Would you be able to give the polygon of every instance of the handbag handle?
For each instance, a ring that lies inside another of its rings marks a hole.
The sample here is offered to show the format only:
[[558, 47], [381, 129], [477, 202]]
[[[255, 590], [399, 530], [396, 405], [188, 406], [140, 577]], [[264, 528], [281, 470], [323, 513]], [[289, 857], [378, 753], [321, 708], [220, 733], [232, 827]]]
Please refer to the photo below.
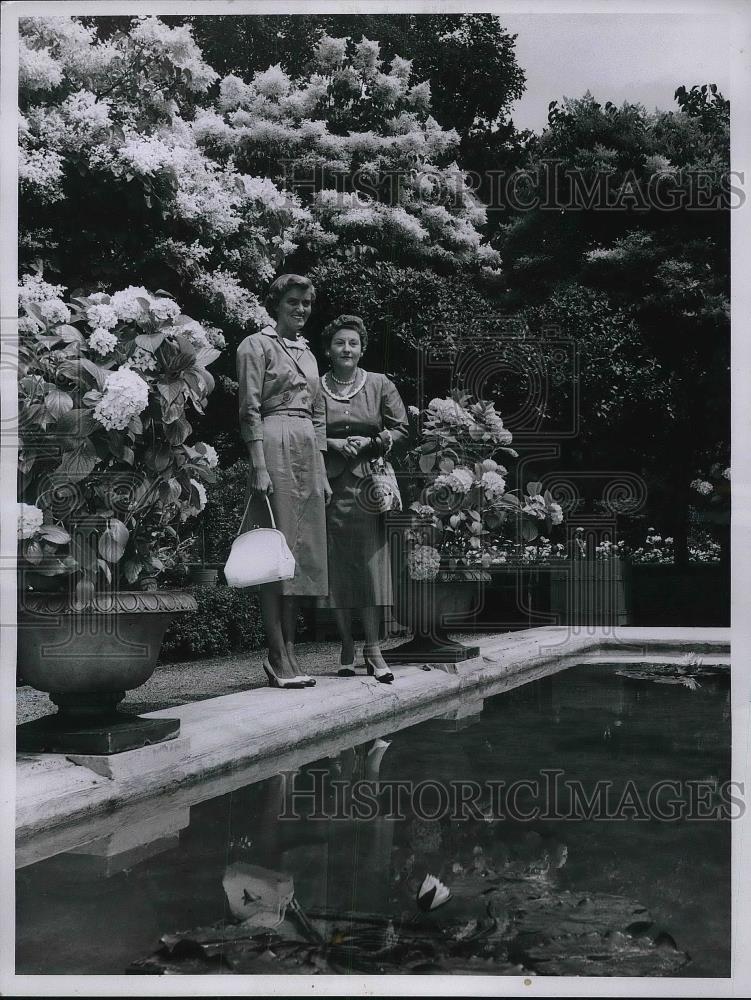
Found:
[[[239, 537], [241, 533], [241, 529], [250, 508], [250, 505], [254, 497], [254, 493], [251, 489], [250, 494], [243, 513], [238, 530], [235, 536], [235, 538]], [[268, 494], [264, 494], [271, 522], [272, 528], [276, 530], [276, 525], [275, 520], [268, 496]]]

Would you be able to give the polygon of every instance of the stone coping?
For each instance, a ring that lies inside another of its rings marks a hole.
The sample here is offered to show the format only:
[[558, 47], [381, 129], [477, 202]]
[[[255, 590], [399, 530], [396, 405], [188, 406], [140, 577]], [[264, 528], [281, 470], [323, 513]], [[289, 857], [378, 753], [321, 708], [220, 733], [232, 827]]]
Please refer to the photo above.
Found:
[[181, 731], [178, 740], [105, 758], [68, 758], [51, 754], [18, 754], [16, 773], [17, 866], [21, 867], [112, 835], [130, 824], [150, 826], [150, 819], [171, 811], [181, 812], [195, 804], [369, 740], [456, 710], [459, 714], [472, 703], [570, 667], [583, 660], [606, 662], [646, 655], [663, 661], [693, 653], [707, 654], [723, 663], [730, 651], [730, 628], [555, 627], [551, 626], [479, 637], [480, 657], [457, 664], [396, 666], [394, 684], [384, 685], [369, 677], [318, 676], [315, 688], [288, 690], [265, 688], [227, 695], [149, 713], [153, 717], [180, 717]]

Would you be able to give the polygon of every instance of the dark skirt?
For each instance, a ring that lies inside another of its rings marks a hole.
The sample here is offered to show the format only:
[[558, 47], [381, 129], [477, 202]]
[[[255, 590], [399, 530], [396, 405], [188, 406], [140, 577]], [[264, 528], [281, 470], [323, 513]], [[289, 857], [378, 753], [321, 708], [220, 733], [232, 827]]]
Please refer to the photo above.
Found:
[[361, 502], [360, 490], [365, 481], [357, 478], [348, 469], [330, 481], [333, 495], [327, 510], [327, 537], [329, 594], [316, 603], [322, 608], [361, 608], [375, 606], [389, 606], [393, 604], [393, 598], [385, 515], [368, 509], [366, 503]]
[[[328, 591], [326, 539], [326, 510], [324, 497], [322, 460], [312, 420], [283, 414], [270, 414], [263, 421], [263, 444], [266, 466], [273, 485], [273, 492], [269, 497], [277, 528], [282, 531], [297, 563], [293, 579], [267, 585], [286, 595], [323, 597]], [[244, 531], [254, 525], [269, 526], [268, 511], [264, 498], [255, 498], [243, 523]]]

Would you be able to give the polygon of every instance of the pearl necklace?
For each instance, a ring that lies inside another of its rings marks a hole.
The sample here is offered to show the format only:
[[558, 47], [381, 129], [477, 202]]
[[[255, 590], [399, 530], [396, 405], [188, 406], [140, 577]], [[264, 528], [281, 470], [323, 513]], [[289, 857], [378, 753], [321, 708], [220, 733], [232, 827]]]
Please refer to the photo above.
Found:
[[[366, 379], [366, 372], [358, 368], [353, 379], [348, 382], [343, 382], [335, 378], [332, 371], [327, 372], [322, 378], [321, 383], [324, 391], [330, 398], [341, 401], [346, 401], [352, 398], [355, 394], [361, 390], [365, 383]], [[339, 393], [333, 391], [329, 384], [329, 377], [340, 385], [353, 386], [350, 390]]]

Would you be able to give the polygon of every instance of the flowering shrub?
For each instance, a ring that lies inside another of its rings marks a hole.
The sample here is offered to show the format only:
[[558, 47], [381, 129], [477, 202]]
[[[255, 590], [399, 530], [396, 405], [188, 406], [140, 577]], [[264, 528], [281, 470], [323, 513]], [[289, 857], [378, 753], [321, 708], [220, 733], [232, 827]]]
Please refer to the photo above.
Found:
[[[105, 39], [73, 17], [24, 17], [20, 21], [19, 169], [23, 228], [22, 261], [39, 259], [70, 283], [95, 282], [111, 286], [113, 275], [157, 272], [173, 292], [198, 298], [198, 306], [249, 332], [269, 322], [257, 294], [298, 249], [312, 255], [347, 255], [355, 244], [427, 262], [494, 269], [501, 263], [495, 250], [481, 241], [486, 212], [455, 162], [460, 135], [442, 127], [429, 115], [429, 84], [411, 79], [411, 63], [396, 56], [386, 65], [376, 43], [324, 37], [317, 43], [309, 74], [293, 80], [276, 64], [246, 80], [220, 75], [206, 63], [187, 25], [172, 27], [156, 17], [142, 16]], [[103, 355], [111, 344], [111, 314], [103, 309], [92, 316], [96, 336], [91, 349]], [[359, 189], [345, 194], [339, 179], [346, 174]], [[87, 201], [86, 239], [82, 239], [79, 214]]]
[[441, 567], [452, 569], [458, 566], [488, 567], [507, 558], [506, 544], [518, 549], [536, 538], [543, 524], [549, 530], [564, 519], [561, 507], [537, 482], [527, 483], [527, 493], [521, 498], [506, 489], [507, 469], [494, 458], [501, 452], [517, 458], [517, 453], [509, 447], [512, 437], [492, 403], [456, 393], [450, 397], [433, 399], [421, 415], [409, 407], [410, 421], [421, 423], [420, 441], [407, 456], [407, 467], [427, 477], [419, 499], [410, 505], [411, 520], [405, 531], [408, 570], [413, 580], [433, 579]]
[[176, 556], [188, 550], [176, 531], [180, 523], [196, 516], [206, 504], [205, 483], [215, 479], [216, 451], [205, 443], [188, 444], [192, 430], [187, 407], [201, 415], [214, 382], [207, 369], [219, 356], [225, 340], [219, 330], [203, 327], [181, 312], [177, 303], [167, 295], [132, 286], [110, 295], [99, 293], [62, 299], [64, 288], [45, 282], [39, 275], [24, 275], [18, 294], [22, 315], [19, 321], [20, 411], [22, 415], [20, 462], [22, 502], [19, 507], [20, 556], [27, 585], [40, 586], [40, 576], [75, 582], [75, 598], [84, 606], [100, 585], [131, 585], [175, 565]]

